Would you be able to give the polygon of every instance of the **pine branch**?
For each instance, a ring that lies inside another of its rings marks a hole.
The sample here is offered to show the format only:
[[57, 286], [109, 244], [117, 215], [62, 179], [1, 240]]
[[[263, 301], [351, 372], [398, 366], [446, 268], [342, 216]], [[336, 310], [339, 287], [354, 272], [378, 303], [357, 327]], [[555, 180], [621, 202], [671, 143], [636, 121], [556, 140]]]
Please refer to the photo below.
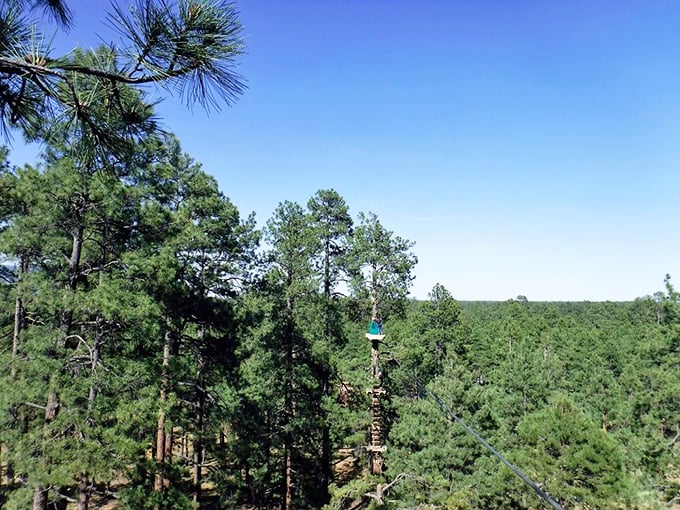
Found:
[[[170, 0], [139, 0], [128, 14], [116, 5], [108, 20], [123, 36], [128, 46], [121, 49], [111, 46], [88, 52], [78, 50], [63, 58], [49, 58], [49, 45], [44, 45], [40, 37], [29, 29], [29, 21], [23, 16], [29, 7], [27, 0], [15, 0], [8, 10], [0, 9], [4, 19], [0, 19], [0, 127], [9, 139], [11, 126], [20, 128], [29, 140], [45, 141], [66, 131], [80, 142], [69, 145], [84, 158], [107, 160], [120, 155], [132, 147], [138, 137], [157, 128], [141, 87], [148, 84], [160, 85], [171, 94], [178, 94], [186, 104], [198, 103], [208, 109], [212, 106], [219, 109], [218, 98], [225, 104], [230, 105], [246, 89], [242, 79], [235, 71], [235, 59], [244, 52], [240, 24], [234, 5], [218, 0], [187, 0], [176, 3]], [[37, 0], [33, 5], [41, 4], [56, 9], [67, 26], [70, 12], [61, 0]], [[52, 127], [52, 120], [63, 122], [60, 127]], [[121, 67], [118, 60], [127, 60]]]

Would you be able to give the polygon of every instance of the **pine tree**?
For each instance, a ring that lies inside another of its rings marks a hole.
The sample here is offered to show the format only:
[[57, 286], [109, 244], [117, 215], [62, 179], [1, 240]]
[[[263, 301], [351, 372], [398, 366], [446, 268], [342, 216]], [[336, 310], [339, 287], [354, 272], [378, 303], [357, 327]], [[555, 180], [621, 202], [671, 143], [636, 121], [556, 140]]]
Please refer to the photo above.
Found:
[[359, 224], [352, 236], [351, 258], [354, 268], [352, 285], [355, 295], [370, 299], [370, 305], [373, 317], [385, 319], [389, 316], [390, 312], [402, 309], [409, 288], [414, 278], [412, 271], [418, 259], [410, 250], [415, 244], [400, 237], [383, 227], [376, 214], [371, 211], [368, 215], [359, 213]]
[[[125, 193], [116, 178], [107, 173], [84, 174], [69, 158], [50, 163], [42, 174], [30, 169], [19, 173], [16, 189], [22, 191], [25, 206], [21, 214], [14, 217], [2, 237], [3, 251], [16, 260], [24, 260], [27, 271], [20, 271], [17, 302], [21, 301], [22, 327], [18, 329], [16, 355], [10, 373], [22, 381], [22, 392], [13, 392], [9, 407], [23, 414], [23, 422], [12, 430], [18, 434], [17, 469], [28, 474], [28, 481], [34, 488], [33, 507], [45, 507], [49, 497], [45, 486], [69, 486], [69, 480], [80, 479], [84, 488], [79, 497], [81, 509], [88, 506], [87, 488], [91, 474], [108, 477], [106, 458], [97, 447], [105, 418], [100, 412], [98, 396], [107, 382], [108, 353], [116, 349], [116, 340], [120, 334], [120, 309], [115, 306], [129, 303], [107, 301], [107, 295], [120, 294], [116, 288], [127, 283], [117, 278], [123, 240], [128, 234], [129, 219]], [[29, 462], [25, 454], [31, 448], [40, 453]], [[43, 415], [36, 414], [36, 409], [42, 409]], [[73, 452], [73, 458], [64, 452]]]
[[[140, 280], [145, 291], [159, 306], [162, 328], [157, 340], [160, 387], [155, 443], [155, 473], [153, 501], [164, 508], [182, 488], [182, 478], [190, 473], [192, 481], [191, 495], [196, 504], [200, 499], [203, 474], [208, 456], [215, 453], [216, 446], [213, 441], [224, 425], [218, 388], [225, 385], [235, 365], [235, 302], [246, 283], [258, 238], [252, 217], [243, 221], [234, 205], [218, 191], [216, 182], [186, 155], [182, 154], [177, 140], [165, 139], [162, 160], [133, 177], [137, 189], [142, 190], [143, 204], [138, 227], [143, 236], [139, 248], [130, 254], [130, 278]], [[190, 446], [191, 462], [173, 458], [173, 447], [180, 439]]]
[[41, 1], [9, 0], [0, 7], [0, 123], [5, 136], [15, 128], [30, 141], [48, 141], [54, 133], [54, 119], [66, 119], [64, 127], [82, 141], [70, 151], [82, 159], [98, 158], [104, 160], [128, 151], [145, 133], [156, 128], [148, 106], [151, 102], [141, 90], [145, 84], [156, 84], [170, 92], [177, 91], [187, 104], [199, 103], [207, 107], [219, 107], [221, 102], [231, 104], [245, 89], [242, 80], [235, 71], [236, 59], [243, 51], [240, 22], [233, 4], [215, 0], [189, 0], [176, 3], [170, 0], [144, 0], [128, 13], [116, 4], [108, 19], [123, 37], [122, 44], [112, 44], [88, 51], [77, 49], [66, 55], [54, 56], [41, 27], [45, 20], [37, 8], [41, 8], [65, 30], [73, 23], [73, 16], [65, 1]]
[[350, 249], [349, 241], [353, 222], [345, 201], [335, 190], [320, 190], [309, 200], [307, 205], [312, 222], [312, 226], [320, 240], [319, 250], [315, 257], [317, 276], [321, 283], [320, 305], [322, 309], [323, 334], [314, 340], [318, 371], [316, 377], [320, 382], [324, 395], [324, 406], [321, 410], [322, 429], [320, 493], [327, 494], [332, 478], [332, 457], [331, 422], [329, 414], [333, 411], [333, 402], [337, 400], [331, 397], [336, 393], [332, 378], [337, 369], [333, 360], [337, 351], [344, 342], [344, 320], [341, 309], [340, 295], [337, 289], [342, 284], [347, 285], [349, 281], [350, 264], [347, 257]]

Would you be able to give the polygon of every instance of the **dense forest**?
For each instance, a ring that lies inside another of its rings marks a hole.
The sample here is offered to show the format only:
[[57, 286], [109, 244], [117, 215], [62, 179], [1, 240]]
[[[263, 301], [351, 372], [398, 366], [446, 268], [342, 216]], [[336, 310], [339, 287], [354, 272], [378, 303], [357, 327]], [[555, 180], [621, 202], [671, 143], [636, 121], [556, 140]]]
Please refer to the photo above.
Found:
[[[425, 302], [406, 299], [416, 260], [410, 243], [385, 228], [375, 214], [359, 214], [355, 223], [344, 200], [334, 190], [319, 190], [305, 206], [284, 200], [260, 232], [251, 217], [245, 218], [171, 136], [149, 142], [152, 154], [140, 154], [114, 172], [85, 169], [55, 146], [39, 168], [4, 165], [0, 183], [3, 223], [0, 246], [3, 255], [0, 372], [3, 507], [90, 508], [110, 503], [109, 508], [217, 508], [360, 508], [379, 503], [388, 508], [539, 508], [537, 495], [447, 416], [422, 390], [425, 385], [565, 508], [660, 507], [678, 502], [680, 296], [667, 277], [665, 291], [627, 303], [534, 303], [522, 297], [504, 302], [458, 302], [439, 284]], [[381, 474], [369, 472], [372, 374], [371, 346], [365, 337], [376, 303], [385, 328], [379, 359], [384, 395], [380, 402], [385, 464]]]
[[[519, 296], [504, 302], [457, 302], [452, 291], [436, 284], [426, 300], [408, 299], [416, 262], [414, 244], [388, 229], [374, 212], [353, 212], [342, 196], [332, 189], [320, 189], [303, 204], [281, 199], [272, 216], [259, 225], [253, 215], [243, 215], [173, 135], [158, 130], [151, 102], [139, 85], [159, 82], [195, 101], [212, 103], [211, 85], [228, 105], [243, 89], [230, 64], [241, 51], [237, 15], [226, 3], [180, 2], [177, 12], [146, 1], [130, 18], [119, 8], [114, 18], [130, 33], [137, 53], [105, 47], [49, 61], [34, 46], [28, 21], [33, 3], [16, 0], [0, 9], [0, 107], [2, 126], [44, 146], [42, 159], [34, 165], [15, 166], [8, 148], [0, 152], [0, 507], [10, 509], [61, 509], [322, 508], [327, 509], [396, 508], [446, 509], [545, 508], [547, 503], [460, 424], [461, 419], [563, 508], [670, 508], [680, 506], [680, 295], [667, 275], [664, 289], [628, 303], [541, 303]], [[37, 2], [65, 26], [72, 20], [66, 4], [54, 0]]]

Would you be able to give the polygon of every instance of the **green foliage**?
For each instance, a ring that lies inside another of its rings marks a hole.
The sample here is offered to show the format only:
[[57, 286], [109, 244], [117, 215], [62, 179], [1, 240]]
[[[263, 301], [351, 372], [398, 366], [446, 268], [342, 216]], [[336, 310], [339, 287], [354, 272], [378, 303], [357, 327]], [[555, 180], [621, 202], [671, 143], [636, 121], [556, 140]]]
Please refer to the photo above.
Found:
[[245, 89], [240, 76], [235, 72], [236, 60], [243, 52], [240, 23], [234, 5], [222, 1], [194, 0], [175, 2], [144, 0], [128, 13], [116, 4], [108, 18], [123, 38], [121, 44], [110, 44], [87, 51], [77, 48], [69, 54], [55, 57], [41, 26], [44, 20], [35, 7], [40, 6], [63, 26], [71, 24], [72, 16], [65, 1], [30, 2], [11, 0], [0, 6], [0, 69], [0, 126], [6, 137], [14, 127], [30, 140], [49, 141], [66, 133], [78, 142], [68, 149], [70, 154], [89, 162], [109, 160], [127, 152], [146, 134], [157, 129], [151, 115], [150, 103], [141, 89], [145, 84], [156, 83], [170, 92], [176, 92], [190, 105], [197, 102], [207, 107], [219, 106], [220, 100], [230, 105]]
[[[534, 303], [523, 298], [500, 303], [458, 303], [444, 287], [436, 284], [426, 302], [405, 301], [415, 262], [410, 243], [384, 229], [375, 215], [361, 216], [355, 230], [344, 201], [334, 190], [321, 190], [303, 207], [290, 201], [280, 203], [264, 232], [268, 250], [260, 255], [253, 217], [245, 218], [172, 137], [146, 137], [134, 151], [106, 162], [69, 158], [70, 135], [51, 138], [43, 167], [12, 168], [0, 152], [0, 252], [6, 264], [0, 280], [0, 436], [3, 460], [14, 477], [0, 492], [3, 508], [28, 508], [44, 490], [50, 506], [60, 505], [64, 498], [101, 495], [115, 479], [120, 502], [130, 508], [190, 508], [209, 499], [223, 509], [238, 506], [312, 508], [378, 507], [378, 486], [385, 491], [383, 508], [539, 508], [537, 495], [424, 396], [414, 374], [496, 448], [567, 508], [652, 507], [673, 504], [678, 494], [680, 297], [667, 277], [664, 291], [631, 303]], [[369, 424], [370, 345], [364, 337], [367, 314], [379, 307], [387, 334], [381, 353], [387, 426], [386, 476], [372, 477], [363, 469]], [[350, 468], [333, 480], [334, 455], [341, 452]]]
[[[409, 374], [417, 373], [462, 418], [563, 505], [588, 508], [635, 507], [659, 508], [678, 493], [672, 473], [677, 473], [677, 399], [677, 368], [676, 328], [657, 320], [655, 301], [626, 303], [539, 303], [512, 300], [504, 303], [463, 303], [444, 316], [452, 318], [450, 333], [446, 337], [444, 358], [438, 371], [427, 370], [437, 346], [416, 333], [427, 328], [423, 313], [431, 304], [412, 302], [404, 319], [389, 321], [390, 352], [385, 355], [401, 360], [400, 366], [390, 365], [393, 420], [387, 449], [388, 480], [402, 473], [405, 478], [390, 491], [391, 503], [398, 508], [533, 508], [540, 506], [535, 493], [463, 431], [459, 424], [447, 422], [439, 409], [421, 396]], [[673, 307], [672, 289], [668, 289], [657, 302]]]
[[353, 264], [351, 286], [356, 296], [360, 299], [364, 309], [369, 309], [370, 302], [373, 317], [380, 317], [386, 320], [391, 313], [403, 310], [408, 290], [414, 278], [412, 272], [417, 262], [417, 258], [410, 250], [415, 244], [396, 235], [382, 225], [375, 213], [371, 212], [367, 215], [359, 212], [359, 224], [353, 232], [350, 256]]
[[545, 408], [528, 415], [518, 424], [517, 431], [522, 450], [515, 455], [533, 477], [552, 490], [552, 494], [568, 505], [585, 504], [596, 507], [615, 503], [630, 504], [628, 476], [624, 469], [623, 448], [589, 416], [579, 409], [568, 396], [556, 393]]
[[461, 306], [442, 285], [436, 284], [431, 293], [428, 301], [411, 303], [410, 312], [404, 320], [389, 322], [391, 354], [399, 361], [399, 369], [390, 375], [395, 381], [395, 385], [401, 393], [415, 390], [412, 378], [414, 374], [425, 384], [442, 372], [447, 355], [462, 356], [465, 352], [461, 327]]
[[338, 285], [348, 281], [349, 263], [347, 259], [349, 250], [349, 236], [351, 235], [353, 222], [344, 199], [335, 190], [319, 190], [308, 202], [307, 206], [314, 230], [319, 239], [321, 244], [316, 256], [316, 267], [321, 279], [322, 292], [327, 299], [338, 296], [334, 293]]

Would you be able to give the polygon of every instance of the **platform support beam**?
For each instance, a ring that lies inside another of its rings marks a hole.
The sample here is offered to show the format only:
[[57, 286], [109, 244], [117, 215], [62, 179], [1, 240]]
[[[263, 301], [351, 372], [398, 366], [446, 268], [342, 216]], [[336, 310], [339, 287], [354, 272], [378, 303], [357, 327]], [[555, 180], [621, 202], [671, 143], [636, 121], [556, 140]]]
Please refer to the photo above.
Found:
[[384, 441], [384, 425], [382, 399], [386, 392], [382, 385], [382, 373], [380, 365], [380, 343], [383, 339], [385, 335], [376, 335], [368, 333], [364, 336], [371, 341], [371, 366], [373, 382], [372, 388], [367, 389], [367, 393], [371, 395], [371, 414], [370, 437], [370, 444], [367, 448], [369, 456], [369, 471], [375, 475], [382, 475], [384, 463], [383, 453], [387, 450]]

